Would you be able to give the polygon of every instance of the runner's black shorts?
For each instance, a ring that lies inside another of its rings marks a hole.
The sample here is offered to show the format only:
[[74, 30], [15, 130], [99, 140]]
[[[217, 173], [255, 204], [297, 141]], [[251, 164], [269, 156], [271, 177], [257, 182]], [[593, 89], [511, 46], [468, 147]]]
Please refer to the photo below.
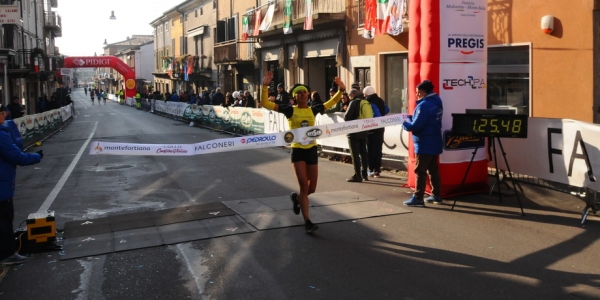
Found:
[[318, 156], [317, 147], [315, 144], [315, 146], [307, 149], [301, 148], [291, 148], [291, 162], [293, 163], [303, 161], [305, 161], [307, 165], [314, 165], [318, 164]]

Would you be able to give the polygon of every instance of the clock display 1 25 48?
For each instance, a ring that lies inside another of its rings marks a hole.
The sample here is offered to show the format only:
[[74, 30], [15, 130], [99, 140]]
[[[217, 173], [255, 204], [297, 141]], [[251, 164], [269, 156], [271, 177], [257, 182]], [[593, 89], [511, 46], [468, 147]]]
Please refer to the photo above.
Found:
[[497, 137], [522, 138], [527, 138], [527, 125], [528, 115], [496, 115], [474, 114], [452, 114], [453, 118], [453, 125], [452, 130], [453, 134], [461, 134], [474, 136]]

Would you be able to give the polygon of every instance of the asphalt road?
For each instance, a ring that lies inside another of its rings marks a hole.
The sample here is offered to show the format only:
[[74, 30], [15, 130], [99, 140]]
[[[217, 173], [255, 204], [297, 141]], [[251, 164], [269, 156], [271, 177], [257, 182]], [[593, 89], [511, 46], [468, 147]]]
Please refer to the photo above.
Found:
[[[58, 252], [36, 254], [25, 264], [7, 269], [0, 281], [0, 299], [320, 299], [600, 299], [600, 218], [591, 216], [584, 228], [578, 226], [582, 201], [575, 196], [524, 185], [525, 193], [522, 198], [526, 216], [522, 218], [514, 197], [506, 196], [500, 204], [496, 195], [472, 195], [461, 197], [454, 212], [450, 210], [451, 201], [425, 208], [409, 208], [413, 213], [325, 224], [312, 236], [304, 233], [303, 227], [292, 227], [70, 260], [60, 261]], [[29, 214], [47, 206], [56, 213], [58, 227], [69, 221], [221, 201], [280, 196], [297, 190], [287, 150], [282, 148], [181, 157], [107, 156], [88, 154], [89, 144], [95, 140], [138, 143], [194, 143], [228, 136], [114, 103], [93, 106], [80, 88], [73, 91], [78, 117], [31, 152], [43, 148], [45, 155], [41, 164], [18, 168], [15, 227]], [[410, 191], [401, 187], [406, 179], [387, 172], [381, 178], [362, 183], [348, 183], [344, 180], [352, 174], [352, 165], [321, 159], [318, 192], [349, 190], [371, 196], [399, 207], [410, 195]]]

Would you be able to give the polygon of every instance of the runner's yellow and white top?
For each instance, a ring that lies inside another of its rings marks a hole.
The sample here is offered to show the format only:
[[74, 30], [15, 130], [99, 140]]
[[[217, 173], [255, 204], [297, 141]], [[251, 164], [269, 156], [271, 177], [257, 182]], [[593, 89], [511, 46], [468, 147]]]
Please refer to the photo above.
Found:
[[[338, 91], [330, 100], [324, 103], [319, 103], [307, 108], [298, 108], [297, 106], [283, 105], [279, 105], [278, 112], [284, 114], [288, 120], [289, 128], [294, 129], [302, 127], [309, 127], [315, 125], [315, 115], [323, 112], [332, 107], [341, 99], [342, 91]], [[276, 104], [268, 100], [268, 87], [263, 85], [261, 96], [261, 104], [265, 109], [274, 110]], [[312, 140], [304, 143], [300, 143], [296, 142], [291, 144], [290, 147], [295, 148], [301, 148], [308, 149], [317, 145], [316, 140]]]

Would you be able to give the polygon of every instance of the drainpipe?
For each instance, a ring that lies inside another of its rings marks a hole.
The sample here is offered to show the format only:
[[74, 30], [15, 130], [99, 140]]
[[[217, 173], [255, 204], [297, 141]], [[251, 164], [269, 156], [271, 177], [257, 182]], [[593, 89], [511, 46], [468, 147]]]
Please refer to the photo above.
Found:
[[597, 34], [600, 34], [600, 1], [596, 0], [594, 3], [594, 7], [592, 12], [593, 16], [593, 49], [592, 53], [593, 53], [593, 81], [593, 122], [599, 125], [600, 121], [600, 74], [597, 73], [600, 71], [600, 53], [598, 53], [600, 50], [600, 39]]

